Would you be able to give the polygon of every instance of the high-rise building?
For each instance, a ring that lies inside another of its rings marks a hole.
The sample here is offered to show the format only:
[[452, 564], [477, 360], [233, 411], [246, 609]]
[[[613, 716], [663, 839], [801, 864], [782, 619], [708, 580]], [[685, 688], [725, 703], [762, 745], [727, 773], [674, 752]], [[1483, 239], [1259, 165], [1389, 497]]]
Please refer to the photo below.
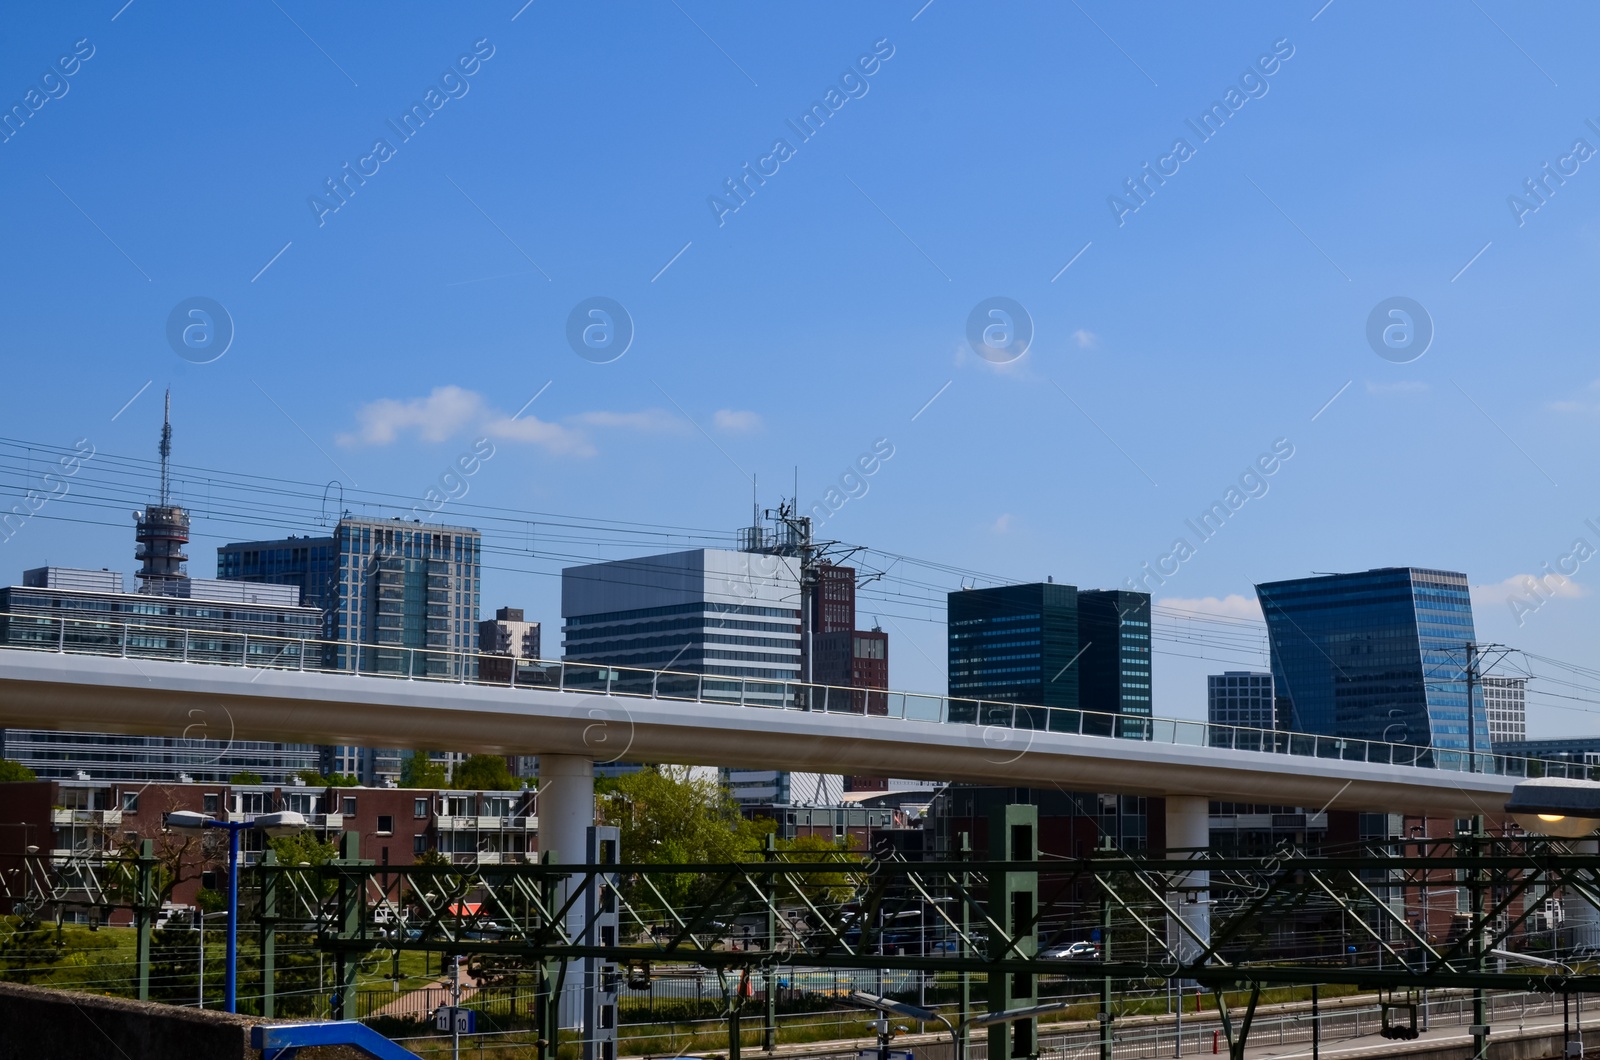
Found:
[[531, 662], [541, 658], [541, 623], [527, 621], [521, 608], [501, 607], [495, 613], [495, 617], [478, 622], [478, 674], [483, 681], [495, 683], [542, 683], [548, 678], [542, 669], [523, 665], [523, 659]]
[[1081, 672], [1075, 665], [1079, 651], [1077, 590], [1075, 586], [1045, 582], [950, 592], [947, 605], [948, 687], [950, 696], [1073, 709], [1078, 709]]
[[[565, 568], [562, 581], [563, 659], [672, 671], [704, 677], [685, 680], [702, 685], [708, 698], [740, 696], [742, 678], [744, 702], [780, 706], [786, 703], [785, 684], [801, 678], [800, 575], [797, 557], [743, 551], [699, 549]], [[820, 785], [814, 778], [774, 771], [729, 769], [722, 775], [740, 801], [789, 801], [792, 785], [810, 801]]]
[[1466, 675], [1468, 647], [1475, 639], [1468, 581], [1462, 573], [1417, 568], [1381, 568], [1358, 573], [1327, 575], [1259, 584], [1256, 589], [1267, 623], [1278, 718], [1285, 728], [1298, 731], [1462, 751], [1489, 751], [1490, 735], [1481, 692], [1475, 692], [1469, 711]]
[[1266, 730], [1277, 730], [1273, 678], [1271, 673], [1240, 671], [1226, 671], [1221, 675], [1208, 675], [1208, 722], [1214, 725], [1237, 726]]
[[[337, 599], [339, 564], [334, 538], [292, 537], [285, 539], [226, 544], [217, 550], [217, 577], [223, 580], [294, 586], [300, 590], [300, 601], [303, 605], [317, 608], [324, 612], [325, 620], [331, 619]], [[331, 630], [325, 626], [322, 635], [326, 639], [331, 638]]]
[[[951, 592], [948, 598], [949, 692], [951, 696], [1085, 711], [1084, 732], [1111, 735], [1111, 717], [1147, 718], [1152, 714], [1150, 647], [1150, 595], [1122, 590], [1085, 590], [1051, 581]], [[1136, 736], [1149, 729], [1143, 722], [1117, 721], [1118, 735]], [[1038, 712], [1028, 723], [1044, 728], [1044, 712]]]
[[1485, 675], [1481, 679], [1491, 745], [1497, 752], [1502, 744], [1527, 740], [1526, 689], [1527, 678]]
[[478, 625], [478, 651], [485, 654], [503, 654], [520, 658], [537, 659], [541, 657], [540, 622], [526, 622], [524, 609], [503, 607], [496, 610], [494, 618], [480, 621]]
[[1077, 594], [1080, 655], [1079, 701], [1083, 710], [1126, 717], [1149, 717], [1152, 713], [1151, 685], [1150, 594], [1123, 590], [1079, 590]]
[[[345, 515], [330, 538], [296, 538], [228, 544], [218, 548], [218, 577], [238, 581], [296, 585], [317, 590], [311, 599], [323, 609], [323, 637], [331, 643], [322, 664], [334, 670], [474, 678], [481, 582], [481, 532], [465, 527]], [[323, 769], [356, 776], [369, 785], [398, 781], [403, 756], [398, 750], [340, 747], [324, 749]]]
[[[563, 659], [641, 667], [759, 682], [747, 690], [747, 699], [782, 705], [783, 683], [800, 680], [800, 609], [798, 561], [789, 557], [714, 549], [699, 549], [565, 568], [562, 581]], [[738, 680], [707, 680], [707, 691], [738, 694]]]

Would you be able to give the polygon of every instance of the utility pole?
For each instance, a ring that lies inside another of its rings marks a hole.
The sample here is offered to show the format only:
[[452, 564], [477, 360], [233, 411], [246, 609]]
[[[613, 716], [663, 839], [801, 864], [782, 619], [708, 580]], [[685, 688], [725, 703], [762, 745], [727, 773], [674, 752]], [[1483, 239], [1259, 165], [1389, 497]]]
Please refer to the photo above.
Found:
[[451, 1021], [452, 1035], [452, 1060], [460, 1060], [460, 1025], [456, 1017], [460, 1004], [460, 963], [462, 959], [460, 955], [452, 955]]

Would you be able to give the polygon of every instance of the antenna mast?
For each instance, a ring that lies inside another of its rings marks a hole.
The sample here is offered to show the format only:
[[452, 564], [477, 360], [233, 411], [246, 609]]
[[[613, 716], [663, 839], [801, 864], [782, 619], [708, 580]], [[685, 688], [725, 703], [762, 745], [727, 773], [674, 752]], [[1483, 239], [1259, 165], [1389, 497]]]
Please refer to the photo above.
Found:
[[169, 505], [169, 461], [171, 453], [172, 430], [170, 420], [170, 388], [168, 388], [165, 395], [164, 419], [159, 449], [161, 461], [160, 476], [160, 505], [164, 507]]

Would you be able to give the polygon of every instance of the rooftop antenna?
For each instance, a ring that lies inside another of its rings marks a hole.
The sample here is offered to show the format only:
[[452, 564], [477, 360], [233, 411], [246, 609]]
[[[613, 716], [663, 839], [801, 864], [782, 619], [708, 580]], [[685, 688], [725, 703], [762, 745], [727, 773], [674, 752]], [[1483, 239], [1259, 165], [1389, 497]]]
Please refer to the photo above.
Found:
[[161, 461], [160, 478], [160, 504], [164, 507], [169, 505], [169, 462], [171, 451], [172, 428], [170, 422], [170, 387], [165, 392], [164, 420], [159, 448]]

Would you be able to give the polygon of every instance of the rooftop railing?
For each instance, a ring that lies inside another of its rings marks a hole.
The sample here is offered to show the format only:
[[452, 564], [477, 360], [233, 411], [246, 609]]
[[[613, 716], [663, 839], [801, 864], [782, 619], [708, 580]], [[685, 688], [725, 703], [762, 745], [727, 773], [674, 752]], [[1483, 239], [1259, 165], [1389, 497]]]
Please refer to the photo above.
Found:
[[[0, 648], [407, 680], [527, 688], [655, 700], [716, 703], [748, 708], [862, 715], [909, 723], [982, 726], [982, 740], [998, 752], [1022, 754], [1035, 733], [1051, 733], [1519, 777], [1549, 776], [1587, 778], [1600, 771], [1582, 763], [1173, 719], [897, 691], [844, 687], [756, 677], [740, 677], [419, 648], [166, 627], [134, 617], [76, 616], [0, 612]], [[494, 680], [482, 677], [479, 662], [490, 659]]]

